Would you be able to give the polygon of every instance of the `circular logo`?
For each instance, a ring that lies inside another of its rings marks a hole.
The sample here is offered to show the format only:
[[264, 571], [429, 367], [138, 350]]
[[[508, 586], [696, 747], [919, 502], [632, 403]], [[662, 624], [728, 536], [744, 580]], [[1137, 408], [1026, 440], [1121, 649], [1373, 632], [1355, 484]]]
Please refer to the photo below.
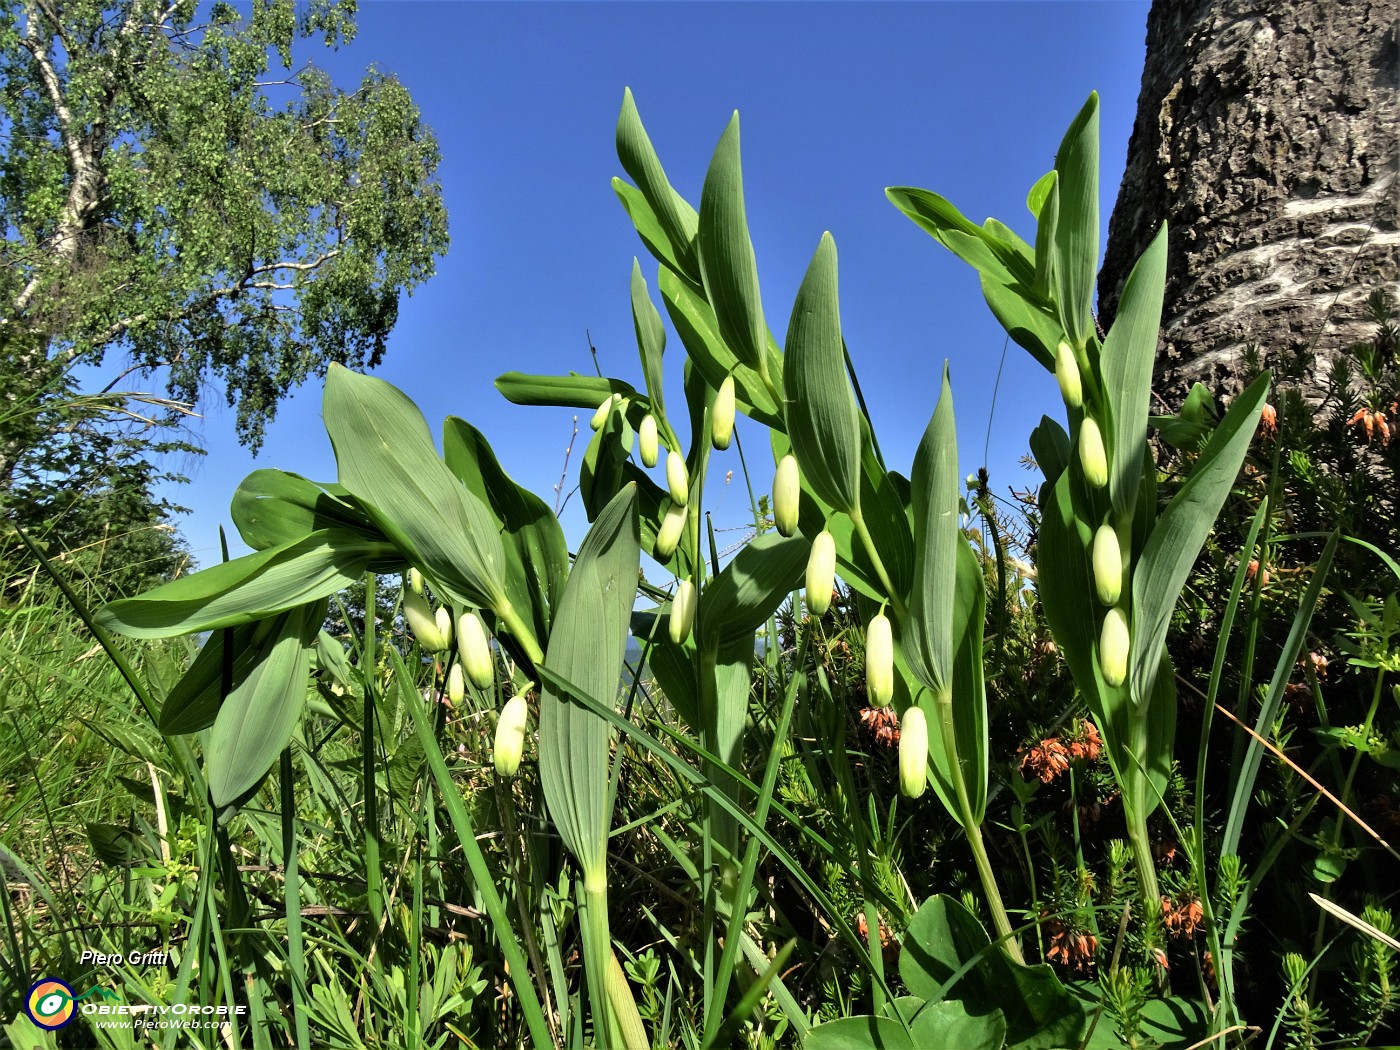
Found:
[[36, 1025], [47, 1030], [58, 1030], [70, 1023], [75, 1013], [73, 988], [62, 980], [46, 977], [36, 982], [30, 989], [25, 1002], [26, 1012]]

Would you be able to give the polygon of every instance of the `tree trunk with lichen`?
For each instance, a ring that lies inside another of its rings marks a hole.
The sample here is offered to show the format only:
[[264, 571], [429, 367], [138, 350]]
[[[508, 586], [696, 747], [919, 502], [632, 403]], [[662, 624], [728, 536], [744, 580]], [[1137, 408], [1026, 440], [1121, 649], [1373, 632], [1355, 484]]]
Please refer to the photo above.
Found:
[[1328, 362], [1338, 351], [1373, 335], [1364, 300], [1376, 287], [1395, 289], [1400, 277], [1400, 103], [1400, 0], [1154, 0], [1147, 24], [1147, 57], [1126, 170], [1109, 228], [1107, 252], [1099, 279], [1100, 317], [1106, 329], [1131, 266], [1163, 219], [1169, 223], [1167, 287], [1155, 390], [1174, 408], [1196, 380], [1218, 394], [1232, 394], [1239, 386], [1246, 348], [1255, 345], [1266, 365], [1274, 354], [1308, 345], [1317, 357], [1312, 380], [1325, 383]]

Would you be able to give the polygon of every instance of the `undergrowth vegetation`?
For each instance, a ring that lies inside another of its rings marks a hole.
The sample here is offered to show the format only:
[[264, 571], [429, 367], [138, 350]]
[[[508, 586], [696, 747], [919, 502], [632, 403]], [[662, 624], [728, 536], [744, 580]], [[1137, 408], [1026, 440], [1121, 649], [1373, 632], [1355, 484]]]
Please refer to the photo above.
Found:
[[[572, 553], [549, 505], [505, 476], [483, 434], [454, 416], [437, 436], [401, 391], [337, 366], [327, 380], [323, 415], [340, 471], [334, 483], [260, 469], [238, 487], [231, 514], [252, 554], [97, 607], [77, 568], [54, 561], [19, 528], [6, 556], [0, 626], [1, 1000], [13, 1046], [999, 1048], [1376, 1046], [1393, 1037], [1400, 746], [1400, 567], [1395, 560], [1397, 329], [1385, 294], [1372, 298], [1376, 338], [1332, 362], [1323, 404], [1303, 400], [1306, 351], [1259, 353], [1247, 385], [1222, 406], [1199, 386], [1175, 416], [1149, 416], [1168, 230], [1143, 252], [1106, 334], [1091, 312], [1099, 236], [1097, 98], [1074, 119], [1051, 171], [1030, 190], [1031, 241], [992, 219], [979, 227], [929, 190], [889, 189], [897, 208], [978, 271], [988, 303], [1013, 340], [1057, 378], [1062, 398], [1026, 437], [1041, 482], [1007, 500], [960, 470], [948, 370], [928, 366], [929, 425], [912, 464], [886, 464], [840, 327], [836, 245], [822, 235], [777, 345], [768, 328], [745, 218], [737, 114], [719, 140], [697, 209], [672, 189], [628, 92], [618, 126], [619, 197], [657, 268], [632, 263], [640, 378], [506, 374], [497, 386], [514, 403], [584, 408], [594, 424], [578, 482], [592, 528]], [[722, 558], [705, 507], [706, 482], [732, 467], [753, 494], [749, 540]], [[194, 1029], [176, 1004], [218, 1024]]]

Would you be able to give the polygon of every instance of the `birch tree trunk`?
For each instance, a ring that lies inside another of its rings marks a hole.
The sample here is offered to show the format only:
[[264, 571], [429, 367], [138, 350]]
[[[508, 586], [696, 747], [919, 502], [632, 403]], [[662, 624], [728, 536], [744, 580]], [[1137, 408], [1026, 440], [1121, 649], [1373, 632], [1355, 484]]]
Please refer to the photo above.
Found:
[[1128, 270], [1163, 218], [1170, 224], [1168, 280], [1156, 389], [1174, 408], [1196, 380], [1220, 394], [1237, 390], [1244, 350], [1254, 343], [1267, 363], [1270, 354], [1309, 343], [1317, 356], [1313, 375], [1322, 382], [1333, 354], [1372, 335], [1363, 304], [1370, 291], [1400, 282], [1400, 105], [1399, 0], [1155, 0], [1147, 23], [1147, 57], [1125, 175], [1109, 227], [1109, 243], [1099, 279], [1101, 322], [1110, 324]]

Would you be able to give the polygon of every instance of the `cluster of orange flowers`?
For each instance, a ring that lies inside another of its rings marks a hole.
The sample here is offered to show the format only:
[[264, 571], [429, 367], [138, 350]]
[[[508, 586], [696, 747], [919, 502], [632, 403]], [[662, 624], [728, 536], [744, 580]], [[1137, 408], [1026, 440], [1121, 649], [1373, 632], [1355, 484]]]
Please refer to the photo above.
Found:
[[1075, 735], [1063, 740], [1057, 736], [1046, 738], [1030, 748], [1021, 747], [1022, 758], [1020, 764], [1021, 775], [1027, 779], [1034, 776], [1047, 784], [1069, 769], [1071, 761], [1095, 761], [1101, 756], [1102, 740], [1098, 730], [1092, 722], [1086, 719], [1080, 723], [1080, 729]]
[[897, 716], [892, 705], [881, 708], [865, 707], [860, 713], [860, 720], [863, 726], [873, 734], [877, 743], [890, 748], [897, 747], [900, 735]]
[[[878, 938], [880, 942], [883, 960], [886, 965], [893, 965], [897, 959], [899, 947], [892, 931], [881, 918], [879, 922]], [[858, 935], [869, 944], [869, 933], [868, 922], [863, 911], [856, 913], [855, 923]]]
[[1193, 897], [1180, 905], [1168, 897], [1162, 897], [1162, 905], [1165, 928], [1173, 935], [1184, 938], [1192, 937], [1203, 919], [1203, 910], [1200, 901]]
[[1087, 973], [1098, 949], [1098, 938], [1092, 934], [1071, 930], [1052, 920], [1049, 924], [1049, 929], [1053, 931], [1051, 935], [1051, 945], [1046, 953], [1047, 959], [1082, 973]]
[[[1386, 413], [1380, 410], [1372, 410], [1365, 408], [1360, 408], [1348, 421], [1348, 425], [1364, 428], [1367, 444], [1371, 442], [1378, 430], [1380, 434], [1382, 445], [1387, 447], [1391, 435]], [[1389, 407], [1390, 417], [1396, 416], [1398, 409], [1397, 402], [1392, 402]]]

